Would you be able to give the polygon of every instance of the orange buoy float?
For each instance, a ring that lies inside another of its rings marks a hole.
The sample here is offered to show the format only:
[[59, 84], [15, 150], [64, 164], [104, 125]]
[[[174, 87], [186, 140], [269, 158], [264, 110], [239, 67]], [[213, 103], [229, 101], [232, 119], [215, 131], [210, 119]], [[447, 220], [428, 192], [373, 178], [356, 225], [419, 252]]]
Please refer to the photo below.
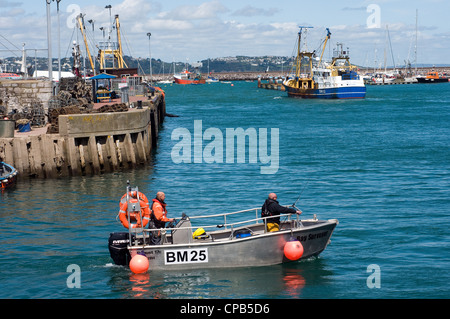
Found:
[[[135, 198], [131, 198], [128, 202], [126, 201], [120, 204], [119, 218], [122, 224], [126, 228], [138, 228], [145, 227], [148, 223], [150, 219], [150, 212], [149, 203], [142, 200], [139, 200]], [[132, 207], [129, 210], [128, 203], [130, 203], [130, 206], [135, 206], [134, 210]], [[130, 222], [136, 222], [133, 224], [129, 225], [128, 220], [130, 218]]]
[[299, 240], [292, 238], [287, 242], [285, 243], [284, 250], [284, 254], [287, 259], [294, 261], [299, 259], [303, 256], [304, 249], [302, 245]]
[[149, 261], [148, 259], [143, 252], [139, 253], [138, 253], [130, 260], [129, 267], [132, 272], [136, 274], [141, 274], [147, 272], [149, 268]]

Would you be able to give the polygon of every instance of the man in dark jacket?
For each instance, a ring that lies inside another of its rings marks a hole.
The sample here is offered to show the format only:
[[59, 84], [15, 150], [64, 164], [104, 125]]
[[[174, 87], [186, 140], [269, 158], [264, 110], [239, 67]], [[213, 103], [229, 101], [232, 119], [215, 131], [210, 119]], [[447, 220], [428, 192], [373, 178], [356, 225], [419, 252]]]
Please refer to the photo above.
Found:
[[280, 214], [301, 214], [302, 212], [293, 208], [289, 208], [279, 205], [277, 199], [277, 195], [274, 193], [270, 193], [268, 197], [262, 207], [261, 217], [267, 217], [271, 216], [271, 218], [267, 218], [267, 231], [271, 232], [278, 231], [280, 227]]

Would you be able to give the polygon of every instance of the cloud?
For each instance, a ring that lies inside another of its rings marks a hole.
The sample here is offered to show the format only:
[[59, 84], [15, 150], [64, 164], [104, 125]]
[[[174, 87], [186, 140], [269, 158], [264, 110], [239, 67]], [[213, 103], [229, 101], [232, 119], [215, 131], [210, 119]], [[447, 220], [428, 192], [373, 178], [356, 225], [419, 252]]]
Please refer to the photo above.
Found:
[[276, 8], [271, 8], [267, 9], [257, 8], [250, 5], [248, 5], [243, 8], [235, 11], [231, 14], [234, 16], [242, 16], [246, 17], [261, 16], [272, 16], [280, 11]]
[[[119, 15], [120, 22], [122, 26], [138, 23], [138, 21], [146, 21], [149, 17], [149, 12], [159, 12], [160, 8], [160, 4], [152, 1], [138, 0], [122, 0], [124, 1], [111, 7], [111, 15], [113, 19], [116, 14]], [[110, 20], [109, 9], [105, 8], [105, 6], [92, 5], [87, 7], [81, 8], [82, 12], [86, 15], [86, 20], [92, 19], [96, 21], [96, 26], [109, 26]]]
[[0, 0], [0, 6], [1, 8], [12, 7], [18, 7], [22, 6], [23, 3], [21, 2], [10, 1], [4, 0]]
[[342, 8], [342, 11], [366, 11], [367, 9], [367, 7], [346, 7]]
[[13, 7], [15, 8], [13, 8], [6, 13], [7, 16], [11, 17], [20, 16], [25, 14], [25, 10], [21, 8]]
[[203, 3], [197, 6], [195, 5], [183, 5], [178, 7], [171, 11], [167, 12], [163, 12], [158, 15], [161, 18], [176, 20], [188, 20], [211, 19], [217, 19], [218, 14], [227, 12], [229, 10], [217, 0], [212, 1]]
[[[325, 22], [322, 13], [318, 19], [318, 12], [309, 11], [300, 16], [287, 14], [278, 19], [274, 17], [280, 9], [268, 7], [260, 8], [244, 1], [237, 7], [223, 0], [206, 0], [195, 2], [182, 2], [177, 6], [170, 6], [161, 0], [117, 0], [112, 9], [111, 15], [119, 14], [124, 44], [124, 54], [148, 58], [149, 52], [147, 32], [152, 32], [151, 43], [152, 57], [170, 61], [185, 61], [187, 57], [192, 61], [208, 58], [239, 55], [275, 55], [288, 56], [292, 54], [296, 39], [299, 25], [309, 25], [315, 27], [308, 30], [308, 48], [316, 49], [326, 34], [325, 27], [330, 27], [332, 34], [330, 42], [331, 52], [336, 42], [341, 42], [350, 47], [352, 62], [363, 63], [367, 54], [369, 62], [374, 60], [367, 52], [378, 50], [378, 62], [386, 41], [385, 23], [390, 19], [389, 28], [394, 54], [398, 61], [407, 56], [415, 30], [414, 19], [404, 19], [407, 23], [402, 22], [401, 18], [388, 16], [387, 6], [383, 11], [381, 28], [368, 29], [366, 25], [366, 12], [360, 16], [356, 11], [363, 10], [362, 6], [347, 7], [337, 6], [336, 10], [341, 12], [341, 16], [326, 20], [329, 25], [320, 25]], [[39, 10], [23, 5], [23, 1], [0, 0], [2, 6], [8, 14], [0, 15], [0, 33], [20, 48], [23, 41], [29, 49], [45, 49], [47, 45], [46, 38], [46, 22], [44, 5], [39, 5]], [[449, 50], [448, 34], [446, 29], [436, 27], [434, 21], [428, 24], [422, 17], [419, 27], [419, 47], [424, 63], [436, 58], [436, 63], [449, 61], [443, 53]], [[95, 20], [95, 37], [98, 42], [102, 36], [99, 28], [109, 26], [110, 18], [108, 10], [98, 2], [91, 1], [89, 5], [81, 7], [81, 11], [86, 14], [86, 29], [92, 36], [92, 27], [87, 21], [91, 19]], [[70, 56], [71, 43], [75, 38], [74, 30], [66, 26], [66, 20], [74, 14], [67, 11], [69, 4], [62, 2], [61, 9], [61, 54]], [[56, 4], [52, 2], [53, 55], [57, 56], [57, 33]], [[39, 51], [38, 55], [45, 56], [46, 51]], [[96, 49], [91, 45], [90, 49], [93, 53]], [[20, 14], [22, 9], [26, 10], [25, 14]], [[437, 48], [438, 41], [443, 48]], [[435, 57], [439, 55], [443, 55], [439, 60]]]

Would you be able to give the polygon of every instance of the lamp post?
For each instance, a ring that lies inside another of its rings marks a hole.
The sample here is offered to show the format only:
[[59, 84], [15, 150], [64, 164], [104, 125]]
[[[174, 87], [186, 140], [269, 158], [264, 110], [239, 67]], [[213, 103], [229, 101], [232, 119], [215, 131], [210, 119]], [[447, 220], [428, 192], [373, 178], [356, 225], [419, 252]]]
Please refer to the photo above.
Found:
[[149, 39], [149, 65], [150, 77], [150, 81], [151, 85], [153, 81], [152, 74], [152, 63], [151, 59], [152, 61], [151, 54], [151, 46], [150, 44], [151, 34], [152, 33], [148, 32], [147, 35]]
[[52, 0], [46, 0], [46, 4], [47, 24], [47, 32], [48, 52], [48, 65], [49, 79], [51, 83], [52, 87], [52, 96], [53, 94], [53, 86], [52, 67], [52, 55], [51, 36], [51, 23], [50, 8], [50, 4]]
[[[93, 38], [95, 44], [96, 43], [95, 38], [95, 20], [90, 19], [90, 20], [87, 21], [92, 25], [93, 34]], [[94, 55], [94, 68], [93, 72], [95, 76], [96, 74], [96, 59]]]
[[105, 9], [109, 9], [110, 16], [110, 20], [109, 33], [109, 40], [111, 37], [112, 27], [111, 29], [112, 22], [111, 17], [112, 19], [111, 15], [111, 11], [112, 7], [111, 5], [107, 5], [106, 7], [105, 5]]
[[104, 27], [101, 27], [98, 29], [102, 31], [103, 39], [103, 44], [105, 41], [105, 32]]
[[[112, 7], [111, 5], [107, 5], [106, 7], [105, 5], [105, 9], [109, 9], [110, 19], [109, 33], [108, 40], [108, 48], [109, 50], [113, 50], [111, 42], [112, 24], [112, 20], [111, 11]], [[115, 68], [115, 58], [113, 54], [113, 68]]]
[[[60, 36], [60, 16], [59, 3], [62, 1], [60, 0], [56, 0], [57, 4], [57, 8], [58, 26], [58, 74], [59, 78], [58, 81], [60, 81], [61, 77], [61, 55]], [[59, 85], [58, 88], [59, 90]]]

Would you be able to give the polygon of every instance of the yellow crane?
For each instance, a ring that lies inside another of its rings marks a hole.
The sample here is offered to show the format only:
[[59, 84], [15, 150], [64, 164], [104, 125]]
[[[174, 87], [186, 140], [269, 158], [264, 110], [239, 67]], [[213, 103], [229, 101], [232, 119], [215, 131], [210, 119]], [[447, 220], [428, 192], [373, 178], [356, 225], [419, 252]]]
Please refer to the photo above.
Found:
[[326, 28], [327, 34], [326, 38], [325, 38], [323, 47], [318, 66], [322, 65], [321, 64], [322, 58], [326, 47], [327, 41], [330, 39], [331, 33], [329, 29], [330, 28]]
[[115, 15], [115, 23], [117, 34], [117, 49], [116, 49], [109, 47], [106, 49], [99, 49], [100, 64], [100, 68], [101, 70], [110, 69], [114, 69], [112, 68], [107, 68], [106, 65], [106, 56], [108, 55], [112, 55], [116, 62], [117, 60], [117, 68], [121, 69], [125, 67], [125, 68], [129, 68], [123, 58], [123, 55], [121, 39], [120, 28], [119, 15]]
[[78, 26], [79, 27], [84, 40], [85, 45], [88, 57], [89, 57], [90, 64], [92, 69], [95, 75], [95, 69], [91, 54], [89, 48], [85, 32], [85, 29], [83, 15], [82, 16], [81, 12], [79, 16], [77, 16]]

